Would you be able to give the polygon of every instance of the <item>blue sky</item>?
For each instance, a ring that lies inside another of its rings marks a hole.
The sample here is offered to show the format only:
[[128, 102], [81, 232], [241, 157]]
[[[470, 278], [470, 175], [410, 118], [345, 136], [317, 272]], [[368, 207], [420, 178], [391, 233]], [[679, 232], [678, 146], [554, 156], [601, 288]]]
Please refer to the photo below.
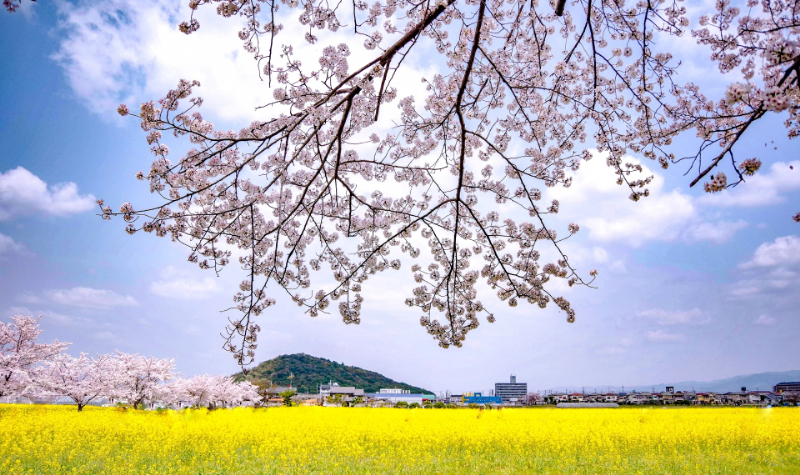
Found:
[[[514, 373], [532, 389], [566, 385], [614, 385], [712, 379], [753, 372], [797, 369], [800, 358], [800, 226], [789, 218], [800, 210], [800, 164], [796, 144], [787, 140], [778, 115], [757, 124], [739, 153], [759, 157], [765, 164], [759, 175], [737, 189], [712, 196], [690, 188], [682, 164], [666, 170], [642, 161], [656, 175], [651, 198], [635, 204], [613, 182], [600, 159], [582, 166], [571, 189], [550, 192], [561, 201], [563, 219], [580, 223], [583, 230], [565, 251], [585, 269], [599, 268], [598, 289], [565, 289], [579, 317], [571, 326], [559, 312], [523, 306], [508, 310], [495, 301], [497, 322], [470, 333], [463, 348], [440, 349], [418, 324], [419, 316], [402, 303], [412, 283], [408, 269], [373, 279], [360, 326], [344, 326], [336, 314], [312, 319], [284, 300], [263, 316], [258, 361], [281, 354], [303, 352], [381, 372], [393, 378], [436, 390], [482, 390]], [[137, 121], [121, 119], [114, 111], [119, 101], [134, 105], [158, 97], [181, 78], [200, 79], [205, 115], [221, 127], [237, 129], [258, 115], [252, 108], [271, 94], [237, 39], [235, 22], [206, 18], [199, 33], [186, 38], [175, 27], [187, 16], [184, 5], [164, 0], [151, 2], [81, 0], [42, 2], [20, 14], [0, 14], [0, 142], [0, 309], [4, 318], [15, 313], [41, 314], [45, 338], [73, 342], [71, 353], [123, 351], [174, 358], [183, 373], [232, 373], [238, 369], [231, 357], [221, 349], [224, 315], [240, 277], [232, 266], [218, 278], [187, 263], [183, 248], [150, 235], [126, 235], [122, 221], [103, 222], [96, 214], [95, 198], [103, 198], [115, 208], [127, 200], [139, 205], [154, 201], [134, 173], [149, 167], [151, 156]], [[688, 48], [683, 76], [705, 85], [712, 94], [723, 94], [702, 54]], [[676, 142], [676, 154], [689, 153], [694, 142], [689, 137]], [[415, 62], [412, 69], [423, 76], [436, 67]]]

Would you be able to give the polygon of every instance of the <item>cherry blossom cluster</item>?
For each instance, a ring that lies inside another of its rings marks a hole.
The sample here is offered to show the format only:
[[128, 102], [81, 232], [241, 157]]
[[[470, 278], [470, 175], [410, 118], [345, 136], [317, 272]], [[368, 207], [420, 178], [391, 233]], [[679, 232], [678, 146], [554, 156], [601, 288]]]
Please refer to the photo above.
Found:
[[727, 178], [724, 172], [719, 172], [715, 175], [711, 175], [710, 181], [704, 184], [704, 190], [711, 193], [718, 192], [724, 190], [727, 186]]
[[760, 168], [762, 163], [759, 159], [755, 158], [751, 158], [743, 161], [739, 164], [739, 168], [742, 174], [746, 176], [753, 176]]
[[[558, 201], [544, 201], [542, 187], [571, 186], [571, 176], [596, 148], [635, 202], [648, 196], [652, 177], [642, 176], [643, 167], [624, 158], [633, 153], [658, 161], [662, 167], [681, 160], [668, 150], [676, 136], [692, 130], [703, 142], [692, 162], [698, 170], [694, 185], [734, 152], [734, 146], [751, 123], [768, 113], [788, 113], [787, 128], [795, 136], [800, 58], [796, 40], [798, 10], [792, 2], [761, 1], [761, 13], [744, 16], [726, 0], [718, 0], [714, 15], [701, 17], [701, 29], [691, 32], [700, 44], [707, 45], [723, 74], [738, 69], [746, 81], [730, 85], [723, 99], [708, 99], [696, 85], [676, 83], [677, 60], [671, 51], [660, 49], [656, 39], [687, 34], [691, 20], [678, 0], [639, 2], [581, 0], [553, 7], [536, 1], [500, 0], [416, 0], [354, 1], [351, 8], [319, 0], [190, 0], [192, 11], [212, 3], [220, 16], [242, 20], [241, 41], [257, 61], [275, 99], [259, 108], [269, 115], [236, 131], [220, 131], [201, 115], [196, 81], [183, 80], [158, 101], [142, 103], [137, 114], [121, 104], [119, 114], [139, 117], [154, 159], [148, 171], [137, 174], [160, 199], [155, 207], [138, 208], [127, 202], [116, 211], [101, 203], [103, 217], [123, 216], [130, 234], [145, 231], [186, 244], [190, 262], [217, 272], [234, 261], [246, 274], [233, 301], [239, 314], [229, 318], [225, 346], [242, 366], [253, 361], [259, 327], [255, 318], [274, 304], [278, 288], [313, 317], [335, 306], [345, 323], [360, 323], [365, 282], [378, 272], [401, 269], [405, 259], [415, 284], [405, 303], [421, 312], [420, 323], [442, 347], [461, 346], [468, 332], [478, 327], [481, 314], [491, 323], [496, 318], [477, 294], [490, 292], [513, 308], [524, 302], [544, 308], [553, 303], [571, 323], [577, 315], [567, 299], [551, 294], [553, 279], [563, 279], [570, 285], [590, 285], [597, 273], [592, 269], [584, 279], [559, 244], [580, 230], [578, 224], [557, 230], [550, 215], [561, 212]], [[297, 18], [308, 42], [320, 42], [319, 30], [337, 31], [315, 64], [296, 56], [293, 45], [277, 43], [284, 22]], [[394, 78], [409, 61], [431, 61], [435, 53], [444, 71], [422, 79], [428, 93], [423, 97], [403, 96]], [[394, 102], [401, 115], [392, 132], [375, 133], [380, 114]], [[161, 137], [164, 131], [184, 140], [186, 150], [175, 160]], [[368, 61], [351, 66], [352, 38], [373, 54]], [[740, 178], [758, 171], [758, 159], [732, 164]], [[721, 170], [704, 187], [716, 192], [731, 185]], [[187, 34], [199, 31], [195, 14], [179, 28]], [[312, 288], [312, 279], [324, 271], [334, 282]], [[706, 156], [712, 144], [721, 147], [708, 164]]]
[[[698, 166], [698, 176], [692, 181], [693, 186], [727, 157], [738, 179], [723, 186], [734, 186], [756, 171], [758, 167], [753, 168], [754, 161], [744, 166], [735, 159], [735, 146], [744, 135], [750, 125], [768, 113], [782, 113], [789, 138], [795, 138], [800, 132], [800, 81], [800, 8], [795, 0], [748, 0], [740, 2], [716, 0], [714, 14], [701, 16], [699, 23], [701, 27], [691, 32], [699, 44], [710, 46], [712, 59], [723, 74], [736, 73], [746, 81], [729, 84], [723, 101], [716, 102], [695, 91], [682, 126], [692, 125], [704, 141], [697, 155], [691, 158]], [[718, 145], [722, 150], [712, 152], [710, 160], [704, 165], [704, 154], [710, 145]], [[719, 180], [705, 185], [706, 191], [717, 191], [720, 184]]]
[[[18, 9], [22, 2], [22, 0], [3, 0], [3, 5], [9, 13], [10, 12], [14, 12]], [[35, 2], [37, 0], [30, 0]]]

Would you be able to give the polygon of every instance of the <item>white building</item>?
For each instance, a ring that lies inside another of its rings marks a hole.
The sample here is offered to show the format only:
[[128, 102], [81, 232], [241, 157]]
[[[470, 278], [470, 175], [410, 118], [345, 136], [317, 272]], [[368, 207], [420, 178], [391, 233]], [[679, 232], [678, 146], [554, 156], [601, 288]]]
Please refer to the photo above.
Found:
[[393, 404], [400, 402], [405, 402], [409, 404], [417, 403], [421, 405], [427, 402], [432, 402], [436, 400], [436, 396], [432, 394], [412, 394], [409, 390], [405, 390], [396, 388], [390, 388], [386, 389], [382, 388], [376, 393], [366, 395], [371, 398], [387, 400]]
[[384, 388], [380, 389], [378, 394], [410, 394], [411, 392], [410, 390], [406, 390], [398, 388]]

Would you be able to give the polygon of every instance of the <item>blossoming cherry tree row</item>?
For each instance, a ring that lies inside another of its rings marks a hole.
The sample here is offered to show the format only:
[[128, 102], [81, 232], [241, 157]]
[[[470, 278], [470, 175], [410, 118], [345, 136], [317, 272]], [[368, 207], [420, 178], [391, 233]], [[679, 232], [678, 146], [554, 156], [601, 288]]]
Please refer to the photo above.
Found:
[[80, 411], [87, 405], [100, 399], [113, 399], [126, 402], [134, 407], [143, 407], [148, 404], [157, 403], [179, 407], [183, 405], [224, 406], [239, 405], [245, 401], [260, 402], [260, 397], [255, 386], [247, 382], [236, 383], [228, 376], [199, 375], [191, 378], [181, 377], [174, 372], [174, 361], [119, 352], [91, 357], [82, 352], [77, 358], [63, 352], [70, 343], [40, 343], [38, 337], [42, 331], [39, 327], [39, 318], [28, 316], [13, 316], [8, 324], [0, 321], [0, 397], [65, 397], [71, 399]]

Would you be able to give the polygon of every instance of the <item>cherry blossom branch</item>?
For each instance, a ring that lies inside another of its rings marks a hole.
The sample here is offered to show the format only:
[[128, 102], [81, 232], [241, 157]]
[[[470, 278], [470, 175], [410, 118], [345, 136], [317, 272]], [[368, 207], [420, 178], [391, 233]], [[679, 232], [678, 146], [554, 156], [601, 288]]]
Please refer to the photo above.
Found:
[[[369, 4], [355, 0], [347, 13], [322, 0], [218, 3], [219, 15], [245, 19], [241, 37], [271, 83], [274, 100], [258, 108], [271, 116], [236, 131], [218, 131], [195, 109], [203, 102], [192, 95], [196, 82], [183, 81], [162, 100], [143, 104], [137, 114], [156, 158], [148, 173], [139, 173], [161, 202], [139, 211], [126, 202], [117, 213], [101, 203], [103, 218], [122, 215], [131, 234], [143, 230], [190, 246], [190, 262], [219, 272], [236, 257], [246, 275], [234, 300], [238, 315], [229, 314], [225, 346], [242, 366], [252, 361], [256, 347], [257, 317], [276, 302], [270, 290], [276, 285], [312, 317], [326, 311], [335, 299], [344, 323], [359, 323], [366, 280], [380, 271], [401, 268], [398, 254], [417, 261], [410, 267], [416, 285], [405, 303], [422, 311], [420, 322], [441, 346], [461, 346], [468, 332], [478, 327], [480, 313], [496, 318], [478, 298], [479, 279], [512, 308], [523, 301], [543, 307], [555, 303], [574, 322], [576, 313], [569, 301], [550, 292], [553, 279], [565, 279], [569, 285], [592, 286], [597, 272], [583, 278], [563, 241], [580, 230], [574, 223], [560, 237], [550, 215], [559, 213], [559, 203], [539, 204], [544, 194], [536, 187], [571, 186], [574, 173], [598, 151], [635, 202], [648, 196], [652, 177], [641, 176], [645, 166], [626, 158], [633, 154], [656, 160], [665, 168], [676, 159], [668, 148], [675, 137], [694, 129], [702, 139], [697, 158], [713, 143], [723, 146], [721, 157], [733, 156], [734, 146], [750, 124], [769, 111], [790, 110], [790, 132], [797, 119], [797, 54], [779, 45], [794, 41], [794, 16], [781, 7], [759, 19], [750, 16], [736, 26], [729, 21], [736, 16], [723, 1], [711, 22], [719, 31], [693, 32], [701, 43], [709, 45], [724, 74], [736, 61], [727, 51], [737, 49], [748, 82], [755, 73], [755, 57], [763, 58], [763, 86], [733, 85], [723, 102], [706, 98], [694, 84], [676, 84], [674, 52], [657, 50], [659, 35], [682, 35], [690, 22], [679, 2], [641, 2], [636, 6], [580, 0], [581, 18], [564, 11], [566, 2], [555, 2], [556, 15], [539, 13], [535, 3], [476, 0], [457, 5], [453, 0], [404, 0]], [[315, 29], [339, 30], [352, 13], [353, 36], [376, 54], [352, 68], [349, 43], [325, 44], [316, 67], [296, 57], [292, 45], [280, 45], [280, 56], [272, 45], [281, 29], [278, 7], [296, 8], [308, 42], [316, 43]], [[441, 71], [423, 79], [427, 94], [399, 98], [399, 117], [390, 131], [377, 129], [376, 122], [398, 96], [393, 80], [413, 62], [425, 64], [433, 53], [441, 56]], [[173, 164], [160, 131], [188, 139], [187, 151]], [[759, 168], [752, 158], [734, 166], [741, 179]], [[312, 278], [325, 271], [336, 283], [312, 290]], [[540, 262], [543, 245], [555, 252], [553, 262]], [[191, 34], [198, 27], [193, 16], [182, 28]], [[181, 111], [179, 104], [187, 99], [192, 105]], [[393, 39], [382, 48], [384, 32]], [[191, 8], [212, 3], [196, 0]]]

